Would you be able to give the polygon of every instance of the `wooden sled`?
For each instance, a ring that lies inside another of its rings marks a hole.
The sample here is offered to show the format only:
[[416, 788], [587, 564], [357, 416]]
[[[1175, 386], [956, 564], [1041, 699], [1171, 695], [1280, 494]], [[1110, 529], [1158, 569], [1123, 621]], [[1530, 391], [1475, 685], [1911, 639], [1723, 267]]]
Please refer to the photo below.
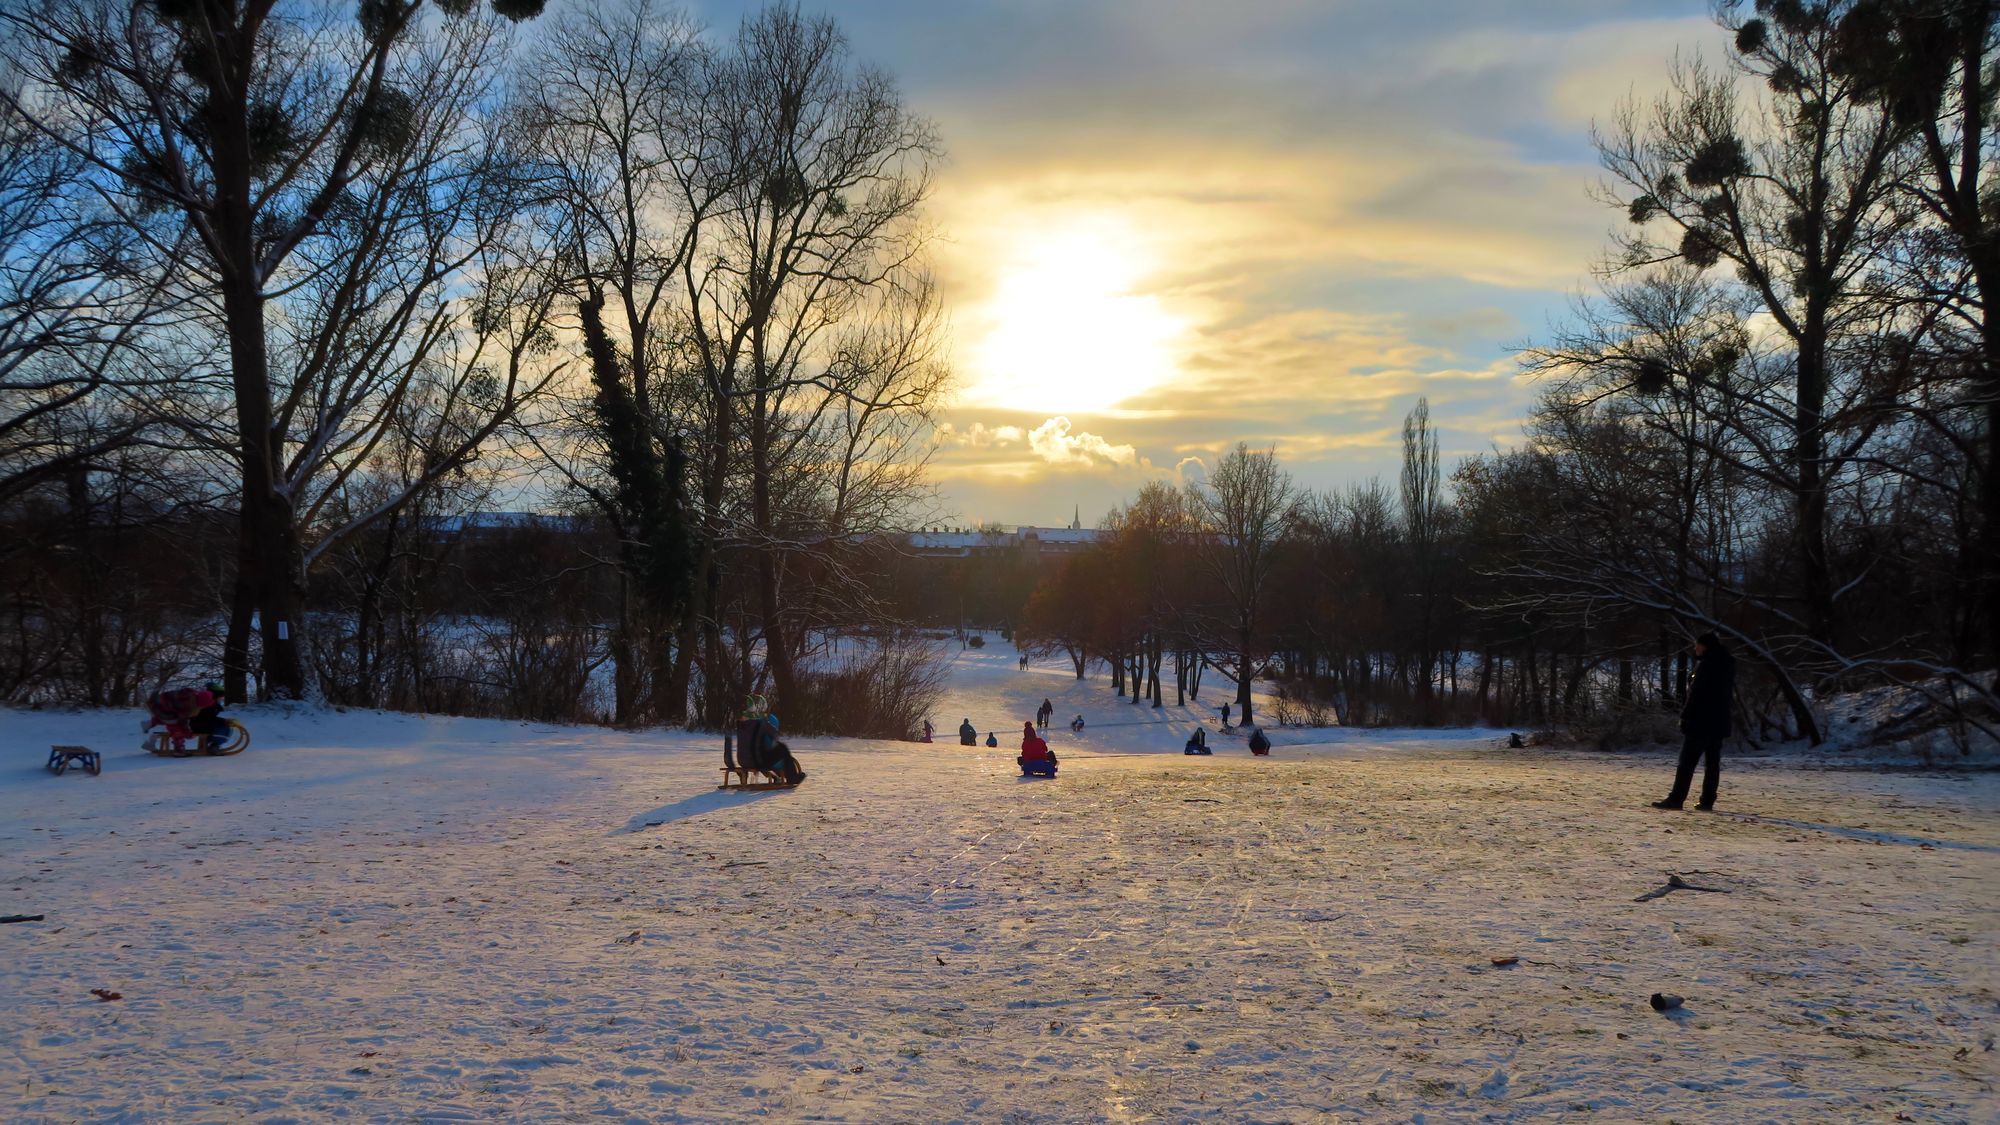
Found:
[[240, 753], [249, 747], [250, 737], [246, 727], [233, 719], [225, 717], [221, 720], [225, 727], [221, 741], [211, 745], [211, 736], [196, 737], [193, 746], [176, 753], [171, 735], [164, 731], [149, 735], [144, 748], [157, 755], [184, 757], [198, 755], [224, 756]]
[[87, 774], [95, 776], [101, 773], [102, 761], [100, 754], [86, 747], [70, 745], [56, 745], [51, 747], [51, 752], [47, 764], [48, 770], [59, 777], [73, 765], [80, 767]]
[[[798, 780], [787, 780], [783, 774], [775, 770], [742, 765], [737, 751], [735, 731], [724, 731], [723, 752], [724, 765], [720, 768], [724, 778], [717, 789], [740, 791], [759, 791], [796, 788], [805, 778], [802, 774]], [[763, 697], [751, 696], [753, 710], [745, 714], [762, 714]], [[752, 781], [753, 773], [760, 780]]]
[[[722, 771], [724, 778], [718, 788], [741, 791], [756, 791], [795, 788], [798, 783], [785, 780], [782, 775], [774, 771], [735, 766], [723, 766]], [[751, 774], [757, 775], [760, 780], [752, 782]], [[732, 783], [732, 774], [736, 780]]]

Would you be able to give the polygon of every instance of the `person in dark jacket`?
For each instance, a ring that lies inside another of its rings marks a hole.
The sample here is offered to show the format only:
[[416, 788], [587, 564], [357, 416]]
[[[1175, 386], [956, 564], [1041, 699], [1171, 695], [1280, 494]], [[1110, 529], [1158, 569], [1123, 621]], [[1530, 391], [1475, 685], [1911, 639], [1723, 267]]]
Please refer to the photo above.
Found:
[[977, 742], [977, 731], [970, 722], [969, 718], [965, 718], [958, 729], [961, 746], [975, 746]]
[[736, 765], [777, 774], [789, 785], [796, 785], [804, 781], [807, 776], [785, 742], [777, 738], [780, 727], [778, 716], [767, 714], [761, 717], [747, 717], [738, 723], [736, 734]]
[[208, 701], [187, 723], [188, 728], [202, 738], [202, 748], [211, 754], [228, 739], [229, 729], [221, 714], [225, 702], [223, 685], [218, 682], [209, 682], [203, 688]]
[[1688, 794], [1697, 760], [1705, 761], [1702, 792], [1696, 809], [1709, 812], [1716, 802], [1719, 780], [1721, 743], [1731, 732], [1735, 671], [1735, 660], [1714, 632], [1705, 632], [1696, 639], [1693, 650], [1697, 663], [1680, 720], [1684, 741], [1673, 787], [1667, 798], [1652, 804], [1655, 808], [1681, 810]]

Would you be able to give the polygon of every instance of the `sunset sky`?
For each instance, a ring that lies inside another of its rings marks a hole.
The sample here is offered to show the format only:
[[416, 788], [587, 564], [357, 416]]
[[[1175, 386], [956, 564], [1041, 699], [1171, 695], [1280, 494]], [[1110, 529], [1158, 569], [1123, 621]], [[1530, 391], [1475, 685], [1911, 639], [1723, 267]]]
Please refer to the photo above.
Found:
[[[1534, 388], [1516, 376], [1515, 347], [1542, 334], [1587, 284], [1616, 216], [1587, 197], [1598, 175], [1587, 131], [1628, 93], [1656, 90], [1675, 51], [1719, 57], [1723, 41], [1700, 0], [854, 0], [831, 6], [860, 57], [896, 75], [912, 108], [936, 120], [951, 155], [927, 215], [939, 234], [933, 257], [951, 312], [954, 363], [960, 378], [934, 464], [947, 508], [960, 522], [1065, 523], [1076, 505], [1089, 525], [1151, 476], [1172, 476], [1240, 441], [1272, 446], [1302, 482], [1321, 488], [1396, 470], [1403, 413], [1428, 394], [1449, 461], [1514, 440]], [[748, 4], [698, 0], [691, 9], [719, 32], [731, 31]]]

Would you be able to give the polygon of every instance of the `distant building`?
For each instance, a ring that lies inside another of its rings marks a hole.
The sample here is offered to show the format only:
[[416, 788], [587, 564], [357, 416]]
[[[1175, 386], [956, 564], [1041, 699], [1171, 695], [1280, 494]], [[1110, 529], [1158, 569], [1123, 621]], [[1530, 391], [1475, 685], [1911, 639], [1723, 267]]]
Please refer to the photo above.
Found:
[[1105, 533], [1097, 529], [1083, 528], [1074, 523], [1067, 528], [1023, 526], [1010, 529], [992, 527], [973, 530], [925, 531], [909, 533], [908, 548], [919, 556], [933, 558], [963, 558], [993, 556], [1014, 553], [1032, 557], [1047, 555], [1070, 555], [1082, 552], [1099, 540]]

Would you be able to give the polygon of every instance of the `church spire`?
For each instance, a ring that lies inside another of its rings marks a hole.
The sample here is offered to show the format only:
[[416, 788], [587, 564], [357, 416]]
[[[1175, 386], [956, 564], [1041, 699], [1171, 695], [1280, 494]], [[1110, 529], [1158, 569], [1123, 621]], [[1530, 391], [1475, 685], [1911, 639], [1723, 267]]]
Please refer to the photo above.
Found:
[[1075, 508], [1075, 514], [1070, 529], [1073, 530], [1082, 530], [1080, 515], [1080, 504]]

